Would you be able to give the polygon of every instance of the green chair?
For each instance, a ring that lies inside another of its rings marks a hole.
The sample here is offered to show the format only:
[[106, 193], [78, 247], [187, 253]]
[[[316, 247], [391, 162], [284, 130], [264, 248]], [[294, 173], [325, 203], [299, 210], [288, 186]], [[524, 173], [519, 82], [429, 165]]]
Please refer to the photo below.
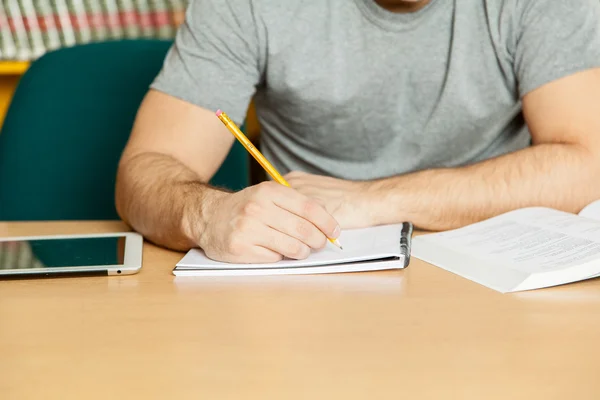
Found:
[[[0, 221], [65, 220], [99, 220], [118, 219], [114, 197], [115, 181], [118, 162], [131, 130], [137, 110], [151, 82], [159, 71], [171, 42], [155, 40], [127, 40], [96, 43], [61, 49], [44, 55], [33, 63], [20, 81], [6, 115], [0, 136]], [[239, 190], [249, 185], [250, 176], [248, 154], [236, 140], [232, 149], [211, 183], [232, 190]]]

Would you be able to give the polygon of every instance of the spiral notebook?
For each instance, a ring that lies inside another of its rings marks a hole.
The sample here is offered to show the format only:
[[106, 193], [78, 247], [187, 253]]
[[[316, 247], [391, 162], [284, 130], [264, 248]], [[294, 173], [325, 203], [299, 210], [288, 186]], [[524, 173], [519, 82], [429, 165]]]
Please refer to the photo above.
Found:
[[339, 239], [345, 249], [341, 250], [329, 243], [325, 248], [312, 252], [310, 256], [303, 260], [285, 259], [275, 263], [263, 264], [234, 264], [215, 261], [207, 257], [201, 249], [192, 249], [178, 262], [173, 272], [175, 276], [206, 276], [307, 274], [355, 272], [394, 269], [402, 269], [408, 264], [409, 256], [400, 248], [400, 243], [402, 224], [394, 224], [360, 229], [344, 230]]

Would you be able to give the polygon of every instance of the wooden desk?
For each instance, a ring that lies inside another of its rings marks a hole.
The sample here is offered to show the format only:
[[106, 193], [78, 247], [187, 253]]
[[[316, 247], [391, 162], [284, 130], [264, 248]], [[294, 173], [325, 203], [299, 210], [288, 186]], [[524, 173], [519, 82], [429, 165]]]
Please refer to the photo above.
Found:
[[[414, 259], [407, 271], [338, 275], [199, 279], [175, 278], [170, 271], [182, 255], [145, 244], [143, 271], [135, 276], [14, 281], [0, 281], [0, 399], [144, 399], [548, 399], [600, 399], [600, 280], [526, 293], [503, 295]], [[124, 228], [120, 223], [0, 223], [0, 236], [31, 234], [119, 231]]]

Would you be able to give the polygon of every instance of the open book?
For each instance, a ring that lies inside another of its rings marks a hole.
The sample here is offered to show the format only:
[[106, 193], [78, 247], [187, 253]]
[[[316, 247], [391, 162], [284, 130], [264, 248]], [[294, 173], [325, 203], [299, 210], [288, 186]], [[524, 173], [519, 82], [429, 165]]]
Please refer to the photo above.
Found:
[[236, 275], [268, 275], [332, 273], [366, 271], [404, 268], [408, 259], [402, 251], [400, 245], [401, 232], [402, 224], [381, 226], [362, 229], [345, 230], [341, 234], [339, 240], [343, 245], [344, 251], [328, 243], [325, 248], [312, 252], [308, 259], [298, 260], [285, 259], [276, 263], [264, 264], [234, 264], [215, 261], [206, 257], [202, 249], [191, 249], [180, 261], [172, 272], [178, 276], [213, 276]]
[[587, 206], [577, 215], [546, 208], [537, 207], [515, 210], [487, 220], [454, 230], [415, 237], [412, 244], [412, 252], [413, 256], [502, 293], [536, 289], [564, 284], [600, 276], [600, 200]]

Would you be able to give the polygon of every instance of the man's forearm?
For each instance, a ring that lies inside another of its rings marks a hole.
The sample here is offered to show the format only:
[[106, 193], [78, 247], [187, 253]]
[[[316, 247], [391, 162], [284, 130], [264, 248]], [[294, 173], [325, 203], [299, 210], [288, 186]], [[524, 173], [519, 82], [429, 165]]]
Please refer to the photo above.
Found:
[[[163, 246], [178, 250], [186, 250], [196, 245], [192, 239], [202, 228], [201, 226], [189, 226], [191, 219], [201, 224], [205, 207], [217, 190], [201, 182], [196, 174], [174, 158], [158, 153], [142, 153], [124, 161], [119, 169], [116, 188], [116, 199], [117, 209], [122, 219], [149, 240]], [[195, 214], [196, 218], [189, 218], [190, 214]]]
[[442, 230], [451, 229], [475, 222], [518, 208], [530, 206], [546, 206], [570, 212], [578, 212], [583, 206], [600, 197], [600, 159], [582, 146], [571, 144], [542, 144], [462, 168], [433, 169], [381, 180], [373, 182], [369, 187], [374, 209], [373, 221], [377, 224], [395, 223], [410, 219], [419, 229]]

